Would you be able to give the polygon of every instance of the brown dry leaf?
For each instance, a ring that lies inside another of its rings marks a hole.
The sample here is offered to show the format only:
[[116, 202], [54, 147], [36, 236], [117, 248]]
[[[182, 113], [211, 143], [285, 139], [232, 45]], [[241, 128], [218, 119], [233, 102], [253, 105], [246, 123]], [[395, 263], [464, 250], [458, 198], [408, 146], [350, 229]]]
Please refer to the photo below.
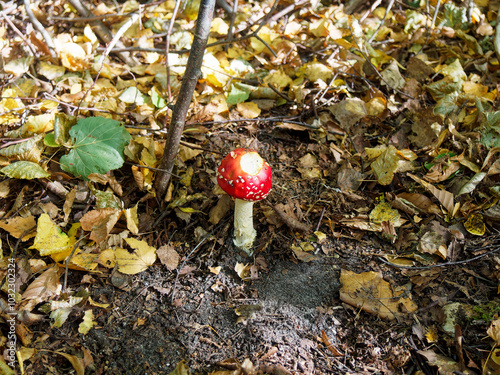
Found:
[[298, 259], [304, 262], [310, 262], [319, 259], [318, 257], [313, 254], [314, 249], [315, 250], [313, 245], [309, 242], [301, 242], [299, 246], [295, 245], [292, 245], [291, 248], [297, 258]]
[[497, 346], [500, 346], [500, 319], [496, 319], [492, 321], [490, 326], [487, 331], [488, 336], [494, 340]]
[[67, 223], [71, 212], [72, 206], [74, 202], [76, 196], [76, 192], [77, 192], [76, 188], [74, 188], [66, 195], [65, 200], [63, 207], [64, 217], [64, 223]]
[[325, 331], [321, 330], [322, 336], [322, 340], [325, 346], [327, 347], [334, 357], [343, 357], [344, 355], [332, 344], [327, 335]]
[[59, 268], [54, 265], [48, 269], [35, 279], [27, 288], [22, 295], [22, 297], [19, 310], [26, 310], [31, 311], [35, 305], [43, 301], [47, 301], [52, 297], [59, 295], [62, 287], [59, 281]]
[[434, 254], [432, 255], [437, 255], [443, 259], [446, 259], [447, 253], [447, 247], [446, 240], [440, 233], [433, 231], [427, 231], [422, 237], [419, 242], [418, 246], [418, 250], [423, 253]]
[[463, 370], [458, 363], [445, 356], [438, 354], [430, 350], [419, 350], [418, 353], [426, 358], [430, 366], [437, 366], [440, 374], [453, 374], [455, 373], [472, 374], [468, 369]]
[[36, 222], [34, 216], [31, 215], [27, 217], [15, 217], [5, 220], [0, 220], [0, 227], [8, 232], [15, 238], [20, 238], [26, 231], [26, 233], [22, 239], [23, 242], [35, 236], [36, 232], [30, 230], [36, 228]]
[[438, 206], [432, 202], [430, 198], [422, 194], [416, 193], [399, 193], [397, 197], [409, 203], [413, 206], [422, 211], [431, 214], [442, 215], [442, 213]]
[[83, 230], [87, 231], [91, 231], [90, 237], [94, 242], [100, 243], [104, 241], [118, 220], [121, 214], [121, 210], [116, 209], [112, 208], [102, 208], [104, 209], [99, 209], [88, 212], [80, 219], [80, 222]]
[[300, 167], [296, 169], [301, 173], [303, 179], [313, 179], [322, 177], [321, 170], [318, 168], [319, 166], [317, 159], [314, 155], [309, 153], [299, 159], [299, 163]]
[[168, 244], [160, 247], [157, 251], [157, 255], [161, 263], [165, 265], [167, 269], [171, 271], [175, 270], [178, 266], [180, 260], [180, 256], [172, 244]]
[[216, 205], [210, 210], [209, 215], [209, 222], [214, 225], [218, 224], [221, 219], [229, 212], [233, 204], [232, 198], [228, 195], [224, 193], [219, 199]]
[[10, 179], [6, 179], [6, 180], [0, 182], [0, 198], [5, 198], [9, 195], [10, 189], [10, 184], [11, 180]]
[[450, 214], [452, 214], [454, 209], [454, 198], [453, 194], [447, 191], [439, 189], [435, 187], [431, 184], [425, 181], [410, 173], [407, 175], [423, 186], [437, 198], [438, 200], [448, 212]]
[[368, 114], [365, 103], [361, 99], [355, 98], [348, 98], [327, 108], [334, 115], [337, 120], [341, 125], [343, 129], [349, 132], [351, 129], [351, 127]]
[[342, 301], [372, 314], [378, 314], [381, 318], [391, 320], [395, 319], [397, 315], [401, 314], [400, 308], [404, 308], [405, 312], [412, 312], [417, 310], [417, 305], [412, 301], [410, 293], [406, 289], [398, 290], [385, 281], [381, 272], [366, 272], [358, 274], [357, 273], [342, 269], [340, 279], [342, 286], [340, 290], [340, 297]]

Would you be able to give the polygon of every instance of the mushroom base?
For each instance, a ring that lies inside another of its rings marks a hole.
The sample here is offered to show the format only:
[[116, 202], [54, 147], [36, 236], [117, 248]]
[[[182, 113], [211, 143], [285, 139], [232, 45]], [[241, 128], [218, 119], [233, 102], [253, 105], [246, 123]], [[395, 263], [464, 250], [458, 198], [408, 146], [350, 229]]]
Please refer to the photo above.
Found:
[[253, 202], [239, 199], [235, 199], [234, 228], [234, 244], [237, 248], [246, 252], [250, 257], [253, 253], [253, 243], [256, 237], [256, 232], [253, 226]]

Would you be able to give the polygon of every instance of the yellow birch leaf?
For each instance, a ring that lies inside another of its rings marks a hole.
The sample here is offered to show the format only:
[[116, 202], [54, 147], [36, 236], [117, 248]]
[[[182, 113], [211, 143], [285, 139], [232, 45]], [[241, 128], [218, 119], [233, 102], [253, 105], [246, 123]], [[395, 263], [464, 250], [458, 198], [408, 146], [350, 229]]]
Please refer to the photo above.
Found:
[[116, 249], [115, 253], [119, 271], [126, 274], [136, 274], [145, 270], [155, 262], [156, 258], [156, 249], [148, 245], [146, 242], [138, 240], [134, 238], [128, 238], [124, 240], [136, 251], [131, 253], [127, 250], [119, 248]]
[[40, 253], [41, 256], [43, 256], [66, 251], [70, 245], [70, 241], [68, 235], [61, 231], [59, 227], [55, 225], [47, 214], [43, 214], [38, 218], [37, 229], [37, 233], [35, 237], [34, 243], [29, 249], [37, 249]]

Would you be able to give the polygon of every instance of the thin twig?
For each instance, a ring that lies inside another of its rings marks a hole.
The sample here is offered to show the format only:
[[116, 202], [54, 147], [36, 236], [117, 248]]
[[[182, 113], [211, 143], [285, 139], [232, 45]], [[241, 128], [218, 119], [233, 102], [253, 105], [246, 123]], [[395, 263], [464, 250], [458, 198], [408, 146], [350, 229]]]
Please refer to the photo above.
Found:
[[[119, 40], [123, 35], [132, 25], [134, 23], [140, 18], [138, 13], [133, 13], [130, 17], [120, 28], [116, 33], [111, 41], [107, 46], [105, 51], [101, 56], [97, 64], [100, 65], [100, 70], [101, 70], [104, 63], [105, 58], [109, 55], [110, 51], [112, 50]], [[98, 76], [97, 78], [96, 76], [96, 82], [97, 80]]]
[[[65, 271], [63, 285], [62, 289], [62, 293], [65, 293], [67, 285], [67, 280], [69, 268], [69, 263], [75, 252], [78, 247], [79, 243], [86, 237], [90, 235], [88, 234], [84, 235], [84, 231], [82, 230], [80, 237], [76, 242], [74, 245], [72, 250], [69, 256], [66, 258], [65, 263]], [[88, 210], [88, 205], [87, 208]]]
[[373, 13], [374, 10], [381, 4], [382, 0], [376, 0], [371, 6], [369, 10], [367, 10], [359, 20], [360, 25], [366, 19], [369, 14]]
[[234, 24], [237, 12], [238, 4], [238, 0], [233, 0], [233, 6], [231, 16], [230, 24], [226, 40], [229, 42], [231, 42], [233, 38], [233, 36]]
[[55, 46], [51, 36], [50, 35], [45, 29], [44, 27], [38, 20], [31, 9], [31, 5], [29, 0], [24, 0], [24, 4], [26, 12], [30, 20], [34, 26], [42, 35], [49, 49], [52, 58], [57, 58], [57, 55], [55, 50]]
[[[101, 20], [94, 20], [90, 22], [90, 23], [95, 33], [100, 40], [106, 44], [110, 43], [113, 39], [113, 35], [104, 24]], [[67, 0], [77, 11], [80, 15], [87, 18], [93, 16], [89, 9], [79, 0]], [[139, 63], [132, 57], [128, 54], [123, 52], [115, 52], [121, 60], [130, 66], [135, 66]], [[120, 42], [116, 43], [120, 49], [125, 46]]]
[[437, 2], [435, 11], [433, 17], [430, 29], [432, 30], [434, 27], [437, 16], [437, 15], [439, 11], [441, 0], [438, 0]]
[[296, 10], [304, 5], [311, 2], [308, 0], [299, 0], [281, 10], [281, 11], [269, 18], [269, 22], [276, 22], [281, 18]]
[[500, 252], [500, 244], [496, 243], [491, 245], [485, 246], [475, 250], [481, 250], [488, 249], [492, 247], [497, 246], [497, 248], [472, 258], [460, 261], [450, 262], [437, 264], [426, 266], [405, 266], [391, 263], [382, 257], [378, 256], [379, 260], [380, 260], [384, 263], [396, 268], [415, 270], [422, 270], [436, 268], [441, 267], [445, 267], [463, 264], [466, 264], [495, 253]]
[[67, 17], [51, 16], [50, 19], [53, 20], [57, 21], [76, 22], [88, 22], [96, 20], [100, 20], [109, 18], [122, 17], [129, 16], [129, 14], [127, 13], [113, 13], [115, 14], [96, 15], [88, 17], [77, 17], [71, 18]]
[[0, 11], [0, 13], [2, 16], [17, 35], [23, 40], [30, 50], [35, 58], [36, 59], [37, 59], [36, 50], [34, 46], [26, 39], [24, 35], [12, 22], [9, 18], [4, 12], [5, 11]]
[[494, 42], [495, 52], [498, 60], [500, 61], [500, 11], [497, 12], [497, 17], [495, 31], [495, 35]]
[[[179, 7], [180, 7], [181, 0], [176, 0], [175, 5], [169, 25], [166, 35], [165, 54], [166, 76], [167, 81], [166, 82], [168, 97], [168, 102], [171, 103], [172, 99], [170, 79], [170, 68], [168, 56], [170, 47], [170, 38]], [[166, 127], [166, 122], [165, 122], [164, 127]]]
[[368, 41], [369, 44], [371, 44], [373, 40], [377, 35], [381, 28], [385, 23], [386, 18], [389, 12], [390, 12], [395, 0], [390, 0], [390, 1], [386, 9], [386, 11], [379, 25], [373, 34]]

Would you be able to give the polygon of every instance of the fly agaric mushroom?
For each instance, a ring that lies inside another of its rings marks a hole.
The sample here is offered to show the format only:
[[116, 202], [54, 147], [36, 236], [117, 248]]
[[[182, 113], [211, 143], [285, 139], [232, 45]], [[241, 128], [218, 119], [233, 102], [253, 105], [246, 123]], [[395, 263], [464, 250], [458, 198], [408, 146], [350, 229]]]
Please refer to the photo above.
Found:
[[237, 248], [243, 250], [249, 255], [253, 254], [252, 245], [256, 236], [256, 232], [253, 226], [253, 202], [263, 199], [269, 194], [272, 184], [272, 175], [271, 168], [267, 162], [263, 160], [257, 152], [251, 149], [237, 148], [229, 153], [222, 161], [218, 169], [217, 180], [220, 187], [229, 195], [235, 198], [234, 229], [234, 243]]

